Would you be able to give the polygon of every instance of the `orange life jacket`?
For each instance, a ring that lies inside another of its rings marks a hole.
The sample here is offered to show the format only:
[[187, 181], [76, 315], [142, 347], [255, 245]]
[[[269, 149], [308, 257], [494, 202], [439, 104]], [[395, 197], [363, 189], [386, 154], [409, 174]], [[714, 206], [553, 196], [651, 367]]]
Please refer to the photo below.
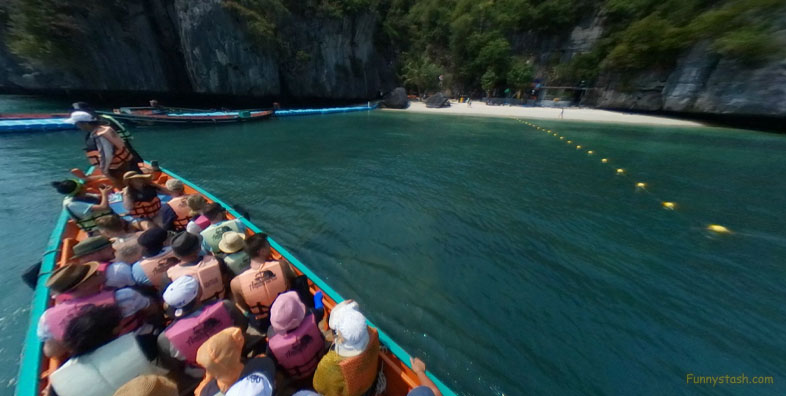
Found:
[[287, 291], [288, 287], [287, 283], [281, 263], [277, 261], [269, 261], [257, 269], [252, 268], [245, 271], [237, 276], [243, 298], [252, 314], [258, 319], [268, 318], [271, 305], [279, 294]]
[[168, 269], [179, 263], [179, 262], [172, 249], [167, 249], [154, 256], [141, 259], [138, 264], [153, 286], [157, 289], [161, 290], [163, 275], [167, 273]]
[[201, 298], [200, 302], [216, 298], [223, 299], [225, 291], [223, 280], [218, 260], [212, 256], [205, 256], [199, 264], [195, 265], [176, 265], [167, 269], [167, 276], [173, 281], [182, 276], [189, 275], [198, 280], [200, 286]]
[[369, 336], [369, 342], [365, 350], [359, 355], [342, 360], [338, 363], [345, 381], [345, 396], [360, 396], [369, 390], [374, 383], [378, 374], [379, 356], [380, 345], [377, 330], [368, 326]]
[[112, 143], [115, 149], [111, 161], [109, 165], [109, 169], [118, 169], [124, 164], [133, 160], [133, 156], [127, 148], [124, 142], [111, 127], [103, 126], [96, 132], [91, 132], [86, 135], [86, 142], [85, 153], [89, 163], [94, 166], [100, 166], [100, 154], [96, 140], [99, 137], [104, 137]]
[[191, 217], [190, 209], [187, 203], [187, 196], [182, 196], [173, 198], [167, 203], [171, 208], [176, 215], [176, 218], [173, 223], [174, 229], [176, 231], [186, 230], [185, 229]]
[[150, 201], [136, 201], [133, 207], [128, 214], [136, 218], [147, 219], [153, 218], [157, 215], [161, 208], [161, 203], [160, 199], [156, 196]]

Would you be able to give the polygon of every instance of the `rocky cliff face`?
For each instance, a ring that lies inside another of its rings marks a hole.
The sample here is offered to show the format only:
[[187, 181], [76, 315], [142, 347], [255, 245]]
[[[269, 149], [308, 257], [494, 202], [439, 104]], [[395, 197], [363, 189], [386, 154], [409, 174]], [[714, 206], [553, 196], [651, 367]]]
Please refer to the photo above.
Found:
[[5, 72], [0, 78], [0, 89], [6, 87], [33, 89], [69, 89], [220, 94], [277, 97], [362, 99], [374, 96], [379, 89], [393, 84], [393, 70], [382, 67], [381, 57], [374, 47], [373, 38], [377, 28], [377, 19], [372, 13], [342, 18], [307, 19], [294, 16], [279, 28], [289, 45], [285, 52], [271, 44], [267, 49], [248, 36], [240, 20], [223, 7], [220, 0], [162, 2], [155, 0], [125, 3], [123, 15], [99, 24], [87, 23], [89, 40], [74, 44], [79, 53], [81, 68], [75, 69], [67, 65], [30, 66], [11, 54], [5, 45], [0, 30], [0, 70]]

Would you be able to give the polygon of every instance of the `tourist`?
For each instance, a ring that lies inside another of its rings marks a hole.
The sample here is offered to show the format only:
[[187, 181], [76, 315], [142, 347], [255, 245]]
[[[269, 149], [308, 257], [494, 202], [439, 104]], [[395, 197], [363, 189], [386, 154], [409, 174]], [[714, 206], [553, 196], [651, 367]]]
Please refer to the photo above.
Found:
[[153, 227], [143, 232], [136, 241], [142, 249], [142, 259], [132, 265], [132, 273], [134, 281], [139, 285], [153, 287], [159, 292], [163, 291], [164, 278], [168, 269], [179, 263], [179, 259], [175, 255], [173, 249], [165, 244], [168, 237], [168, 233], [162, 229], [157, 227]]
[[204, 197], [198, 194], [193, 194], [188, 196], [187, 200], [187, 204], [190, 210], [190, 215], [191, 219], [187, 225], [186, 230], [191, 233], [196, 235], [200, 235], [200, 242], [201, 240], [201, 232], [210, 226], [210, 221], [202, 213], [207, 205], [207, 202]]
[[141, 375], [131, 380], [118, 389], [113, 396], [179, 396], [176, 383], [164, 376], [160, 375]]
[[104, 125], [111, 127], [123, 140], [126, 146], [133, 156], [133, 162], [138, 163], [144, 162], [142, 158], [132, 146], [131, 141], [133, 138], [131, 135], [129, 130], [120, 122], [110, 115], [106, 114], [98, 114], [92, 107], [92, 106], [85, 102], [76, 102], [72, 104], [73, 110], [80, 110], [86, 112], [99, 120]]
[[244, 251], [245, 245], [245, 235], [234, 231], [224, 232], [219, 243], [219, 249], [224, 255], [223, 260], [227, 267], [232, 273], [233, 276], [238, 275], [250, 267], [250, 256]]
[[244, 332], [247, 327], [247, 320], [230, 300], [220, 300], [211, 304], [203, 305], [200, 301], [200, 284], [193, 276], [182, 276], [171, 283], [164, 292], [163, 298], [170, 310], [174, 309], [173, 315], [175, 319], [158, 337], [158, 346], [162, 357], [169, 362], [170, 366], [183, 368], [187, 374], [193, 377], [200, 377], [204, 376], [204, 371], [197, 366], [197, 352], [200, 346], [213, 335], [224, 329], [234, 326], [241, 328]]
[[141, 230], [115, 213], [104, 216], [96, 220], [96, 229], [101, 235], [111, 240], [116, 248], [127, 244], [136, 240]]
[[270, 324], [271, 331], [268, 332], [268, 342], [267, 355], [272, 357], [290, 378], [297, 380], [309, 379], [314, 373], [321, 358], [325, 352], [325, 342], [324, 337], [317, 324], [321, 321], [324, 311], [320, 309], [315, 312], [308, 312], [305, 306], [295, 291], [290, 291], [279, 295], [275, 300], [270, 311]]
[[112, 191], [112, 187], [103, 185], [99, 187], [99, 195], [89, 193], [81, 180], [70, 179], [67, 180], [52, 182], [52, 186], [61, 194], [67, 195], [63, 201], [63, 207], [69, 214], [79, 227], [90, 234], [95, 232], [96, 228], [96, 219], [113, 213], [109, 206], [109, 195]]
[[73, 253], [71, 259], [76, 262], [82, 264], [93, 261], [97, 261], [103, 264], [107, 264], [115, 259], [115, 252], [112, 244], [110, 240], [102, 236], [93, 236], [85, 239], [76, 244], [72, 249]]
[[75, 111], [65, 122], [73, 124], [85, 132], [85, 151], [89, 163], [94, 166], [110, 179], [117, 189], [124, 187], [122, 176], [127, 172], [138, 169], [131, 153], [126, 146], [124, 142], [112, 128], [101, 124], [95, 117], [84, 111]]
[[269, 357], [258, 357], [250, 359], [244, 363], [243, 352], [245, 341], [243, 331], [237, 327], [230, 327], [219, 332], [211, 337], [200, 346], [197, 352], [197, 363], [205, 369], [206, 375], [194, 392], [194, 396], [222, 396], [240, 379], [254, 372], [262, 372], [268, 378], [275, 378], [275, 364]]
[[125, 245], [115, 250], [115, 260], [106, 267], [105, 274], [106, 279], [105, 284], [106, 287], [116, 289], [135, 286], [136, 282], [133, 277], [132, 272], [131, 265], [135, 263], [142, 258], [142, 248], [135, 243]]
[[256, 329], [265, 332], [269, 325], [269, 310], [277, 296], [289, 289], [293, 285], [294, 273], [287, 263], [267, 259], [270, 255], [270, 247], [265, 234], [259, 233], [249, 237], [246, 244], [246, 252], [251, 257], [250, 268], [233, 278], [230, 283], [230, 289], [236, 303], [240, 308], [249, 313], [250, 320]]
[[207, 251], [215, 253], [220, 252], [218, 245], [221, 240], [221, 236], [226, 232], [233, 231], [240, 233], [245, 234], [246, 227], [239, 219], [227, 220], [226, 211], [222, 206], [216, 203], [210, 203], [205, 208], [203, 213], [206, 218], [210, 221], [211, 225], [201, 232], [203, 248]]
[[164, 187], [150, 181], [151, 176], [133, 171], [129, 171], [123, 175], [123, 179], [128, 185], [122, 190], [123, 198], [123, 206], [129, 212], [128, 214], [132, 216], [140, 222], [140, 228], [147, 229], [155, 225], [161, 227], [163, 222], [162, 218], [159, 214], [161, 207], [161, 201], [157, 194], [169, 194], [170, 192]]
[[155, 365], [156, 353], [154, 338], [129, 334], [117, 337], [122, 331], [122, 312], [115, 306], [87, 306], [80, 314], [68, 324], [65, 335], [65, 342], [72, 354], [70, 358], [48, 377], [53, 390], [59, 396], [105, 396], [114, 394], [121, 386], [139, 375], [165, 374], [167, 371]]
[[168, 207], [173, 212], [174, 216], [172, 223], [172, 229], [177, 232], [185, 230], [192, 216], [191, 209], [188, 204], [189, 195], [185, 195], [185, 188], [182, 182], [176, 179], [170, 179], [166, 181], [166, 187], [169, 191], [173, 199], [167, 202]]
[[367, 326], [365, 316], [359, 312], [357, 303], [351, 300], [347, 300], [334, 307], [329, 317], [329, 326], [335, 333], [335, 341], [329, 352], [320, 360], [313, 381], [314, 389], [322, 395], [327, 396], [358, 396], [366, 394], [376, 382], [379, 361], [378, 357], [380, 346], [377, 331]]
[[39, 319], [37, 333], [38, 337], [44, 344], [44, 354], [49, 357], [55, 357], [62, 356], [68, 352], [63, 343], [64, 335], [69, 322], [80, 314], [81, 310], [92, 305], [113, 305], [119, 307], [124, 323], [124, 329], [129, 331], [140, 326], [146, 321], [153, 318], [158, 311], [148, 298], [131, 288], [123, 288], [115, 290], [105, 290], [105, 276], [99, 269], [99, 262], [94, 261], [83, 264], [72, 264], [61, 267], [52, 273], [46, 284], [56, 299], [58, 303], [45, 311]]
[[204, 302], [213, 299], [223, 299], [225, 294], [225, 287], [223, 270], [219, 262], [214, 256], [210, 255], [204, 254], [200, 245], [198, 237], [188, 232], [181, 232], [172, 241], [172, 248], [175, 255], [180, 261], [178, 264], [173, 266], [168, 269], [163, 279], [164, 288], [169, 283], [183, 276], [189, 275], [195, 277], [201, 286], [200, 301]]
[[407, 396], [442, 396], [442, 395], [438, 388], [426, 374], [426, 365], [420, 358], [410, 357], [410, 364], [412, 369], [418, 377], [419, 385], [408, 393]]

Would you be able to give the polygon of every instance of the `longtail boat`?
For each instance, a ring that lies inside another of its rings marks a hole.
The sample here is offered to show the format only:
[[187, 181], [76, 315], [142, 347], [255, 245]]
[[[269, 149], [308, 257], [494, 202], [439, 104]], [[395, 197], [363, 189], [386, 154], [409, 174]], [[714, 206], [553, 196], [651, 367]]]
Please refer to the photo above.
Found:
[[269, 119], [273, 114], [273, 110], [264, 109], [229, 111], [220, 111], [189, 109], [169, 108], [134, 107], [122, 107], [111, 112], [96, 112], [111, 116], [120, 121], [142, 126], [163, 125], [217, 124], [248, 122]]
[[[16, 396], [41, 396], [48, 384], [48, 376], [58, 368], [64, 361], [45, 358], [42, 351], [43, 345], [39, 340], [36, 333], [37, 324], [42, 314], [53, 302], [48, 289], [45, 285], [51, 271], [69, 262], [73, 254], [73, 246], [88, 236], [70, 217], [66, 210], [62, 210], [50, 237], [42, 259], [41, 267], [33, 296], [29, 327], [26, 334], [16, 389]], [[369, 321], [369, 325], [377, 329], [382, 348], [379, 355], [381, 367], [386, 379], [386, 389], [383, 395], [394, 396], [404, 396], [412, 389], [418, 385], [417, 375], [409, 367], [410, 355], [383, 331]], [[287, 262], [292, 265], [297, 275], [305, 275], [308, 279], [308, 286], [312, 296], [321, 290], [326, 314], [338, 303], [345, 299], [321, 279], [309, 268], [273, 239], [268, 238], [275, 259]], [[203, 189], [170, 171], [163, 169], [157, 179], [157, 183], [165, 183], [170, 177], [184, 182], [186, 194], [200, 194], [209, 202], [215, 202], [226, 208], [228, 219], [240, 219], [247, 228], [247, 235], [264, 232], [233, 208]], [[445, 396], [456, 396], [455, 392], [430, 373], [426, 373]], [[86, 186], [95, 187], [106, 180], [86, 181]], [[122, 216], [122, 204], [117, 202], [111, 206]]]

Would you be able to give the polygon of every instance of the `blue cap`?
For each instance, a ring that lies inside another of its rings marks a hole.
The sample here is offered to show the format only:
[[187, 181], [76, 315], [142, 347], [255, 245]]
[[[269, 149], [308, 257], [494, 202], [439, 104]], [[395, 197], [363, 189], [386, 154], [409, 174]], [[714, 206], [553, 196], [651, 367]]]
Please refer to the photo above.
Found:
[[429, 388], [425, 386], [418, 386], [410, 391], [407, 395], [408, 396], [435, 396], [432, 390]]

